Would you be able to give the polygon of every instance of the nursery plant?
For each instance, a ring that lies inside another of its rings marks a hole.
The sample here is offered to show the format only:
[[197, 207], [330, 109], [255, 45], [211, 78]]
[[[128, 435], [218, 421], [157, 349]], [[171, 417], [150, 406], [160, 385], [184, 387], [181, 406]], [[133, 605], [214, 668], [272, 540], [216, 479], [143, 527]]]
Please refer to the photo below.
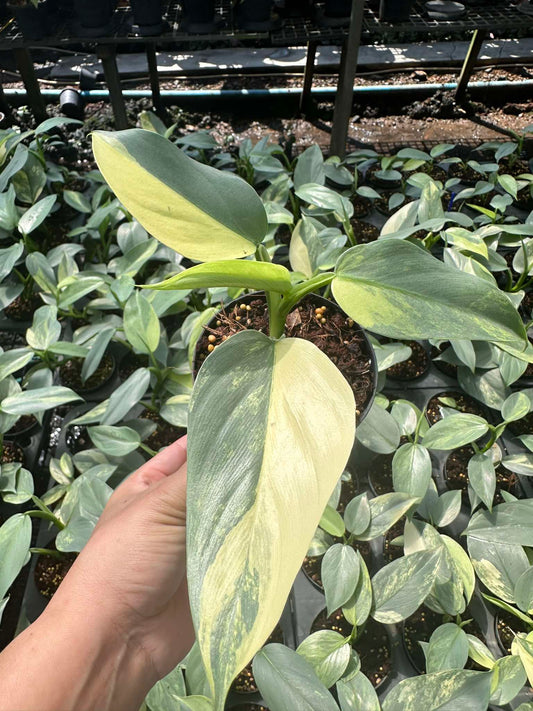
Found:
[[[264, 206], [255, 191], [239, 177], [196, 162], [158, 133], [135, 129], [117, 133], [96, 132], [93, 137], [94, 154], [101, 172], [120, 201], [149, 233], [196, 264], [149, 288], [176, 289], [231, 287], [265, 291], [269, 314], [269, 334], [243, 329], [215, 348], [202, 365], [194, 386], [189, 415], [188, 466], [188, 576], [192, 615], [215, 711], [222, 711], [231, 681], [262, 645], [279, 618], [288, 593], [334, 487], [342, 473], [354, 440], [356, 406], [351, 388], [333, 363], [312, 342], [284, 337], [286, 318], [305, 296], [323, 288], [329, 289], [348, 318], [374, 332], [394, 338], [448, 338], [492, 341], [520, 356], [526, 345], [526, 332], [512, 302], [491, 283], [443, 263], [415, 245], [394, 238], [352, 247], [340, 255], [332, 269], [305, 276], [270, 262], [262, 243], [268, 229]], [[414, 553], [407, 569], [427, 554]]]

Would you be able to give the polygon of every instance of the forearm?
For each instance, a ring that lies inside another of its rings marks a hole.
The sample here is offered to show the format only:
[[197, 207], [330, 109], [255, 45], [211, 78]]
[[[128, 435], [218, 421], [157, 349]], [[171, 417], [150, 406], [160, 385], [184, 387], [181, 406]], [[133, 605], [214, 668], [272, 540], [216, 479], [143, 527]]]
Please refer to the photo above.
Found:
[[0, 656], [0, 677], [2, 681], [2, 691], [0, 695], [0, 711], [137, 711], [148, 691], [156, 680], [155, 674], [143, 652], [118, 633], [111, 620], [106, 625], [98, 610], [82, 612], [74, 604], [71, 610], [57, 609], [51, 604], [40, 618], [12, 642]]

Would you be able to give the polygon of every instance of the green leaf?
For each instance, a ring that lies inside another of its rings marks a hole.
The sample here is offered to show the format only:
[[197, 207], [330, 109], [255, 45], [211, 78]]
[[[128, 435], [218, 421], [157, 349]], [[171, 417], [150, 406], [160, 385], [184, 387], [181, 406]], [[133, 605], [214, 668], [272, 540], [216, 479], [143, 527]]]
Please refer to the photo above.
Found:
[[331, 288], [336, 300], [346, 313], [365, 328], [393, 338], [434, 338], [500, 341], [510, 341], [524, 348], [527, 342], [520, 317], [505, 295], [496, 287], [483, 280], [444, 264], [416, 246], [400, 240], [380, 240], [366, 245], [358, 245], [346, 251], [337, 262]]
[[1, 465], [0, 476], [0, 494], [4, 502], [17, 505], [24, 503], [30, 500], [34, 492], [34, 483], [32, 474], [19, 463], [5, 463]]
[[371, 514], [367, 491], [355, 497], [347, 504], [344, 514], [344, 523], [348, 531], [356, 535], [360, 535], [366, 531], [370, 524], [371, 518]]
[[453, 449], [475, 441], [485, 434], [489, 429], [488, 424], [484, 418], [476, 415], [464, 413], [457, 413], [445, 417], [434, 424], [430, 428], [424, 436], [423, 440], [424, 446], [431, 449], [444, 450]]
[[52, 344], [57, 342], [61, 335], [61, 326], [57, 318], [57, 307], [50, 305], [46, 305], [37, 309], [34, 313], [32, 326], [26, 332], [26, 339], [30, 347], [36, 350], [47, 351]]
[[28, 270], [38, 285], [45, 291], [55, 295], [57, 288], [57, 281], [53, 270], [50, 264], [44, 255], [39, 252], [32, 252], [26, 258], [26, 265]]
[[16, 243], [7, 248], [0, 249], [0, 282], [11, 273], [16, 263], [22, 255], [24, 250], [24, 246], [21, 240], [21, 242]]
[[77, 275], [74, 277], [69, 277], [70, 281], [61, 290], [58, 303], [59, 308], [66, 309], [80, 299], [99, 287], [103, 285], [103, 281], [100, 277], [82, 276]]
[[398, 559], [380, 569], [372, 579], [375, 606], [372, 615], [377, 621], [387, 624], [399, 622], [405, 619], [415, 612], [430, 592], [436, 577], [441, 557], [441, 551], [421, 551]]
[[[288, 594], [333, 489], [343, 471], [354, 442], [355, 405], [351, 388], [328, 358], [308, 340], [287, 338], [276, 341], [256, 331], [241, 331], [220, 345], [205, 361], [195, 381], [189, 417], [187, 517], [187, 556], [189, 595], [197, 636], [208, 676], [214, 689], [216, 711], [222, 709], [228, 685], [265, 641], [281, 614]], [[316, 447], [316, 432], [328, 441], [328, 448]], [[284, 451], [284, 467], [279, 466], [278, 452]]]
[[372, 451], [383, 454], [388, 454], [394, 452], [398, 446], [400, 439], [400, 430], [396, 421], [391, 414], [378, 404], [375, 401], [370, 410], [363, 421], [358, 427], [356, 435], [358, 441]]
[[93, 152], [102, 174], [118, 198], [149, 233], [171, 248], [191, 259], [206, 261], [242, 257], [252, 254], [267, 232], [266, 214], [261, 201], [255, 190], [242, 179], [226, 171], [221, 171], [195, 161], [165, 138], [151, 131], [132, 129], [119, 132], [107, 132], [97, 131], [93, 133]]
[[429, 647], [426, 653], [426, 665], [428, 673], [457, 669], [463, 669], [467, 661], [469, 648], [468, 639], [463, 629], [456, 624], [452, 623], [445, 623], [437, 628], [431, 635], [429, 642]]
[[24, 235], [30, 234], [33, 231], [48, 217], [57, 199], [57, 195], [50, 195], [43, 198], [29, 208], [20, 219], [18, 223], [18, 230]]
[[432, 673], [403, 680], [389, 692], [383, 704], [383, 711], [416, 711], [423, 709], [427, 711], [486, 711], [489, 701], [491, 678], [491, 673], [461, 670], [452, 670]]
[[528, 634], [528, 638], [522, 634], [515, 635], [512, 645], [512, 653], [519, 656], [527, 675], [530, 685], [533, 685], [533, 641]]
[[396, 492], [403, 492], [416, 499], [423, 499], [427, 490], [431, 478], [432, 466], [430, 457], [428, 451], [424, 445], [408, 442], [403, 445], [395, 452], [392, 463], [393, 485]]
[[520, 658], [515, 656], [506, 656], [496, 661], [492, 669], [493, 678], [492, 679], [490, 703], [502, 706], [513, 700], [523, 687], [527, 680], [526, 672]]
[[319, 525], [321, 528], [331, 535], [340, 537], [344, 535], [345, 527], [342, 516], [331, 506], [327, 505], [320, 520]]
[[467, 540], [469, 554], [477, 574], [481, 581], [493, 594], [510, 603], [515, 603], [514, 592], [515, 586], [520, 577], [529, 567], [529, 561], [522, 547], [498, 542], [487, 542], [482, 539], [476, 539], [469, 536]]
[[345, 671], [351, 658], [351, 647], [345, 638], [337, 632], [330, 630], [320, 630], [308, 636], [298, 647], [296, 651], [301, 656], [311, 665], [315, 673], [326, 688], [330, 688], [338, 681]]
[[154, 353], [159, 345], [160, 337], [160, 323], [156, 313], [152, 306], [143, 294], [139, 292], [135, 292], [128, 300], [124, 309], [124, 331], [127, 339], [136, 350], [142, 353]]
[[279, 644], [269, 644], [256, 654], [253, 663], [253, 674], [261, 694], [271, 711], [335, 711], [339, 711], [338, 706], [329, 692], [314, 672], [313, 667], [297, 653]]
[[118, 277], [123, 276], [134, 276], [154, 254], [160, 246], [156, 240], [152, 239], [147, 239], [142, 242], [129, 249], [124, 255], [111, 261], [108, 266], [109, 271], [114, 271]]
[[178, 665], [168, 674], [156, 683], [149, 692], [145, 700], [149, 707], [150, 711], [183, 711], [179, 704], [180, 698], [186, 696], [187, 692], [184, 679], [182, 666]]
[[498, 182], [506, 192], [508, 192], [516, 201], [517, 197], [518, 187], [516, 179], [513, 176], [506, 174], [497, 176]]
[[160, 283], [145, 285], [146, 288], [155, 289], [188, 289], [222, 287], [234, 287], [287, 293], [291, 288], [291, 280], [289, 271], [283, 266], [271, 263], [246, 260], [223, 260], [210, 263], [196, 265]]
[[119, 427], [102, 425], [88, 428], [88, 432], [91, 439], [95, 446], [106, 454], [119, 457], [124, 456], [135, 450], [139, 446], [141, 441], [138, 433], [130, 427], [123, 426]]
[[351, 598], [355, 591], [359, 576], [359, 562], [355, 550], [350, 546], [338, 543], [330, 547], [326, 552], [322, 561], [321, 574], [326, 600], [327, 612], [331, 614], [347, 602]]
[[61, 116], [49, 118], [41, 122], [36, 128], [34, 132], [36, 136], [41, 135], [48, 133], [52, 129], [57, 128], [68, 124], [83, 125], [83, 121], [77, 119]]
[[417, 500], [402, 492], [392, 492], [372, 498], [369, 502], [371, 521], [369, 527], [361, 534], [353, 536], [358, 540], [369, 541], [382, 535], [398, 521], [412, 506]]
[[496, 474], [491, 452], [474, 454], [468, 462], [468, 479], [470, 484], [481, 500], [490, 511], [491, 511], [496, 487]]
[[16, 395], [7, 397], [1, 401], [0, 408], [2, 412], [17, 415], [27, 415], [46, 410], [77, 400], [84, 399], [69, 388], [61, 386], [51, 386], [22, 392]]
[[496, 660], [490, 649], [477, 637], [470, 634], [466, 634], [469, 646], [469, 657], [479, 665], [488, 669], [492, 669]]
[[458, 372], [458, 381], [461, 387], [465, 392], [489, 407], [496, 409], [501, 409], [503, 403], [510, 393], [509, 389], [505, 384], [498, 368], [479, 373], [472, 374], [469, 369], [463, 367], [459, 367]]
[[15, 514], [6, 520], [0, 528], [0, 559], [3, 563], [0, 567], [0, 600], [3, 598], [22, 568], [29, 559], [29, 550], [31, 543], [32, 526], [30, 518], [22, 514]]
[[524, 392], [514, 392], [504, 402], [502, 406], [501, 413], [503, 419], [507, 422], [519, 420], [527, 415], [531, 409], [532, 403], [529, 397]]
[[530, 567], [522, 573], [515, 584], [514, 595], [516, 603], [520, 609], [529, 614], [533, 614], [533, 567]]
[[65, 552], [79, 552], [84, 547], [93, 531], [99, 518], [103, 511], [107, 502], [113, 491], [105, 482], [97, 478], [88, 478], [84, 476], [80, 481], [78, 489], [78, 498], [65, 528], [56, 535], [56, 545], [58, 550]]
[[0, 354], [0, 381], [7, 377], [9, 375], [19, 370], [29, 363], [34, 355], [32, 351], [27, 348], [15, 348]]
[[356, 588], [353, 596], [342, 608], [343, 613], [348, 622], [354, 626], [360, 626], [364, 624], [369, 617], [372, 606], [373, 598], [371, 581], [366, 564], [359, 551], [356, 551], [359, 564], [359, 576]]
[[295, 192], [300, 199], [318, 207], [323, 209], [332, 211], [341, 219], [344, 217], [351, 218], [354, 210], [353, 205], [350, 200], [331, 189], [324, 186], [312, 183], [308, 183], [299, 187]]
[[89, 201], [81, 192], [69, 190], [63, 190], [63, 197], [66, 203], [71, 207], [79, 212], [88, 214], [92, 213], [92, 209], [91, 205]]
[[91, 342], [89, 351], [82, 365], [81, 376], [83, 382], [89, 379], [97, 370], [108, 346], [115, 332], [114, 327], [103, 327]]
[[297, 159], [293, 178], [295, 190], [308, 183], [323, 185], [325, 181], [324, 160], [321, 149], [317, 144], [313, 144], [302, 152]]
[[188, 413], [190, 401], [190, 394], [177, 394], [179, 395], [172, 396], [165, 401], [160, 410], [161, 417], [174, 426], [187, 428], [188, 422]]
[[337, 689], [341, 711], [380, 711], [380, 705], [377, 695], [371, 682], [362, 672], [358, 672], [355, 676], [347, 680], [340, 680], [337, 684]]
[[139, 368], [130, 376], [114, 391], [110, 397], [105, 411], [100, 420], [101, 425], [114, 425], [125, 417], [134, 405], [140, 401], [148, 388], [150, 381], [150, 371], [146, 368]]
[[492, 513], [485, 511], [479, 511], [474, 514], [465, 532], [471, 539], [480, 540], [485, 542], [511, 544], [522, 546], [533, 546], [533, 500], [518, 500], [511, 503], [504, 503], [494, 507]]

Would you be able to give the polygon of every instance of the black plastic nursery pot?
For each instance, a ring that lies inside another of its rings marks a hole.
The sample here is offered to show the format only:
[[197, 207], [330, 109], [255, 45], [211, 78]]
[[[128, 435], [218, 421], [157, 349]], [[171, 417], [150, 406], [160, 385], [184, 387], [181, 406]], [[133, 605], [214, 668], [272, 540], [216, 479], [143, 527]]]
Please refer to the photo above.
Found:
[[163, 30], [164, 26], [162, 18], [162, 5], [160, 0], [129, 0], [133, 14], [133, 31], [142, 36], [159, 35]]
[[410, 13], [412, 4], [412, 0], [380, 0], [379, 13], [379, 20], [392, 23], [405, 21], [409, 20]]
[[59, 97], [59, 102], [62, 113], [66, 116], [73, 119], [82, 120], [84, 116], [84, 100], [80, 92], [75, 89], [69, 88], [65, 88], [61, 93]]
[[279, 17], [272, 13], [273, 0], [243, 0], [235, 9], [237, 24], [244, 29], [255, 32], [265, 32], [270, 30], [279, 25]]
[[40, 2], [36, 8], [30, 1], [21, 3], [12, 2], [7, 4], [8, 11], [14, 17], [21, 32], [25, 40], [39, 40], [46, 36], [48, 32], [48, 10], [46, 2]]
[[182, 6], [183, 10], [182, 27], [191, 34], [204, 34], [214, 31], [217, 25], [217, 18], [215, 14], [215, 5], [214, 0], [184, 0]]
[[115, 6], [114, 0], [91, 0], [91, 3], [84, 0], [74, 0], [74, 8], [82, 35], [95, 36], [106, 31], [109, 27], [111, 22]]
[[[343, 312], [335, 303], [316, 294], [310, 294], [288, 315], [285, 336], [304, 338], [313, 342], [332, 360], [352, 387], [357, 405], [356, 414], [358, 424], [362, 421], [371, 408], [377, 388], [378, 369], [374, 352], [366, 332]], [[197, 342], [193, 364], [193, 376], [195, 377], [203, 362], [215, 347], [228, 337], [241, 330], [252, 329], [268, 333], [268, 316], [265, 296], [261, 291], [240, 297], [222, 308], [220, 312], [213, 317], [204, 328], [204, 332]]]

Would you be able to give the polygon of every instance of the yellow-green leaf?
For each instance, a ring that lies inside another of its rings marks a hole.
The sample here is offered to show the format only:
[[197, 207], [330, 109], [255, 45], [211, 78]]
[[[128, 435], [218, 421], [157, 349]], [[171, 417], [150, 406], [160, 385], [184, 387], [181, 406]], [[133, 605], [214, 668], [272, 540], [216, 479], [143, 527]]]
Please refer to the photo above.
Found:
[[290, 272], [284, 266], [266, 262], [243, 260], [222, 260], [211, 263], [196, 265], [160, 283], [145, 285], [146, 288], [166, 290], [171, 289], [188, 289], [222, 287], [233, 287], [272, 291], [284, 293], [290, 290], [291, 286]]
[[130, 129], [122, 132], [97, 131], [93, 133], [93, 150], [98, 167], [116, 196], [148, 232], [168, 246], [187, 257], [200, 261], [236, 258], [252, 254], [267, 232], [267, 218], [261, 200], [253, 188], [240, 178], [226, 171], [220, 171], [195, 161], [164, 137], [154, 132], [140, 129]]
[[[201, 368], [194, 387], [189, 420], [187, 528], [187, 556], [190, 602], [199, 646], [215, 700], [215, 711], [221, 711], [230, 681], [245, 666], [267, 638], [281, 614], [285, 601], [332, 491], [342, 473], [353, 444], [355, 429], [355, 405], [351, 388], [328, 358], [310, 342], [291, 338], [274, 340], [256, 331], [244, 331], [231, 337], [208, 357]], [[317, 444], [317, 434], [329, 447]]]

